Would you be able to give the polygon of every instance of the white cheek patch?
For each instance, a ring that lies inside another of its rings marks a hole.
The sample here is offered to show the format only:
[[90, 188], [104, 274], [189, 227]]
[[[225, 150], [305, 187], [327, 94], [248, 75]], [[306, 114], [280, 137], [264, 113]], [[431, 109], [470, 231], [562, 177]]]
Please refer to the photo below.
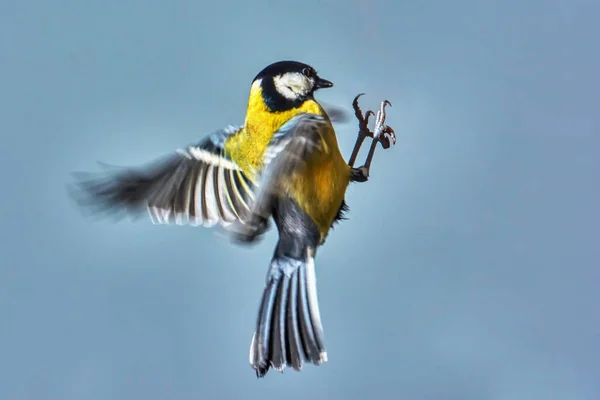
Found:
[[278, 92], [288, 99], [293, 100], [305, 95], [312, 89], [313, 83], [311, 79], [299, 73], [285, 73], [285, 74], [277, 76], [273, 78], [275, 87]]

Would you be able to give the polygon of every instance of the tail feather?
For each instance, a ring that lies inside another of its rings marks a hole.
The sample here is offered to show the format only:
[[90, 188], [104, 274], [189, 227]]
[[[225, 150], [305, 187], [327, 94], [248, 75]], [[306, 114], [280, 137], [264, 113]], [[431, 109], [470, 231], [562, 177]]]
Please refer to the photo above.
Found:
[[268, 371], [268, 358], [270, 346], [272, 320], [273, 310], [275, 303], [279, 280], [267, 286], [264, 291], [257, 322], [257, 329], [254, 336], [252, 349], [254, 350], [254, 357], [256, 363], [261, 366], [266, 366]]
[[276, 255], [271, 264], [258, 315], [256, 330], [253, 337], [250, 352], [250, 363], [256, 371], [258, 378], [264, 376], [271, 367], [283, 372], [286, 366], [300, 371], [305, 361], [318, 365], [326, 361], [326, 356], [323, 333], [316, 294], [316, 281], [314, 277], [314, 264], [311, 257], [304, 261]]
[[287, 333], [286, 338], [288, 361], [288, 365], [292, 367], [295, 370], [300, 371], [305, 357], [301, 343], [300, 330], [298, 324], [298, 304], [297, 300], [298, 292], [298, 272], [296, 269], [291, 278], [288, 303], [287, 306], [286, 325]]
[[319, 363], [319, 353], [320, 353], [315, 336], [310, 312], [311, 306], [309, 305], [308, 290], [308, 283], [306, 279], [306, 268], [300, 268], [299, 273], [299, 296], [300, 304], [299, 302], [300, 316], [300, 330], [302, 337], [302, 341], [304, 346], [304, 350], [308, 360], [309, 360], [316, 364]]
[[288, 296], [289, 291], [290, 277], [286, 275], [283, 275], [282, 280], [278, 287], [277, 297], [281, 300], [275, 303], [274, 320], [272, 326], [272, 337], [270, 349], [271, 351], [272, 364], [274, 368], [282, 372], [287, 364], [287, 355], [288, 349], [286, 335], [286, 319]]
[[[315, 337], [318, 349], [325, 349], [324, 338], [324, 334], [318, 304], [318, 299], [316, 287], [316, 277], [313, 258], [309, 258], [307, 262], [306, 271], [307, 291], [309, 310]], [[321, 352], [318, 354], [319, 358], [319, 363], [326, 362], [326, 353]]]

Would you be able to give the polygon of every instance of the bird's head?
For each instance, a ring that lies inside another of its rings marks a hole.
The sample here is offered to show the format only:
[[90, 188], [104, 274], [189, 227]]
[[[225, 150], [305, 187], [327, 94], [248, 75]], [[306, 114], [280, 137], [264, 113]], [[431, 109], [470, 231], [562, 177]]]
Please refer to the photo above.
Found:
[[313, 98], [314, 92], [319, 89], [332, 87], [333, 83], [318, 76], [314, 68], [304, 63], [293, 61], [281, 61], [272, 64], [263, 69], [254, 79], [253, 84], [260, 83], [265, 101], [272, 109], [288, 109], [299, 106], [305, 101]]

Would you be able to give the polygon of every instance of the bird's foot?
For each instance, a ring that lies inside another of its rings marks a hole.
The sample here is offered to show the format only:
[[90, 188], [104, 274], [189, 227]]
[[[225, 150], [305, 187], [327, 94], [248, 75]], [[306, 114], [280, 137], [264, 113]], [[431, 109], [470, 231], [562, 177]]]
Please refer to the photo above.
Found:
[[351, 181], [356, 182], [365, 182], [368, 180], [369, 174], [369, 169], [364, 166], [356, 168], [353, 167], [351, 171]]
[[396, 143], [396, 136], [394, 130], [389, 126], [385, 124], [386, 116], [385, 106], [387, 105], [391, 107], [391, 103], [387, 100], [383, 100], [380, 105], [380, 109], [377, 114], [375, 124], [373, 138], [381, 143], [383, 148], [385, 149], [389, 148], [391, 143], [395, 145]]
[[359, 127], [359, 137], [365, 138], [368, 137], [373, 137], [373, 133], [368, 129], [369, 118], [371, 115], [375, 116], [375, 113], [371, 110], [367, 110], [367, 112], [363, 114], [362, 110], [358, 104], [358, 99], [365, 94], [360, 92], [354, 99], [352, 103], [356, 118], [358, 119]]
[[358, 98], [365, 94], [360, 92], [354, 99], [352, 103], [356, 118], [358, 119], [359, 129], [358, 135], [352, 154], [348, 163], [352, 167], [353, 167], [361, 147], [366, 137], [370, 137], [373, 138], [373, 133], [369, 130], [368, 125], [370, 115], [375, 115], [374, 111], [368, 110], [364, 115], [358, 103]]
[[[386, 106], [392, 106], [388, 100], [381, 101], [379, 110], [376, 114], [369, 110], [364, 116], [358, 104], [358, 98], [363, 94], [359, 94], [353, 101], [353, 105], [357, 119], [359, 120], [359, 135], [352, 154], [349, 164], [352, 169], [352, 181], [357, 182], [364, 182], [368, 180], [370, 166], [378, 141], [384, 149], [388, 149], [392, 144], [396, 144], [396, 136], [394, 131], [390, 126], [386, 125]], [[362, 167], [354, 168], [353, 166], [364, 139], [368, 136], [373, 138], [366, 161]], [[372, 133], [368, 128], [367, 124], [370, 115], [375, 115], [375, 125]]]

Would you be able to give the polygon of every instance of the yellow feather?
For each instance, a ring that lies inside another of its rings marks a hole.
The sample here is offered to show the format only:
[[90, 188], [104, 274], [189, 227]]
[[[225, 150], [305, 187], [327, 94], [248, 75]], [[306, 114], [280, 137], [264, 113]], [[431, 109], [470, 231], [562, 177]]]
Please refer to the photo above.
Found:
[[[345, 192], [350, 180], [350, 169], [340, 152], [334, 129], [330, 122], [330, 128], [321, 134], [324, 145], [324, 150], [312, 155], [305, 168], [297, 173], [284, 183], [284, 189], [315, 222], [324, 240], [339, 209], [344, 198]], [[263, 155], [274, 133], [285, 123], [295, 116], [302, 113], [310, 113], [327, 116], [322, 107], [315, 100], [308, 100], [299, 107], [281, 112], [270, 112], [262, 98], [262, 90], [259, 83], [255, 82], [252, 86], [249, 98], [245, 124], [243, 129], [226, 143], [226, 151], [250, 179], [255, 179], [255, 174], [262, 166]]]

